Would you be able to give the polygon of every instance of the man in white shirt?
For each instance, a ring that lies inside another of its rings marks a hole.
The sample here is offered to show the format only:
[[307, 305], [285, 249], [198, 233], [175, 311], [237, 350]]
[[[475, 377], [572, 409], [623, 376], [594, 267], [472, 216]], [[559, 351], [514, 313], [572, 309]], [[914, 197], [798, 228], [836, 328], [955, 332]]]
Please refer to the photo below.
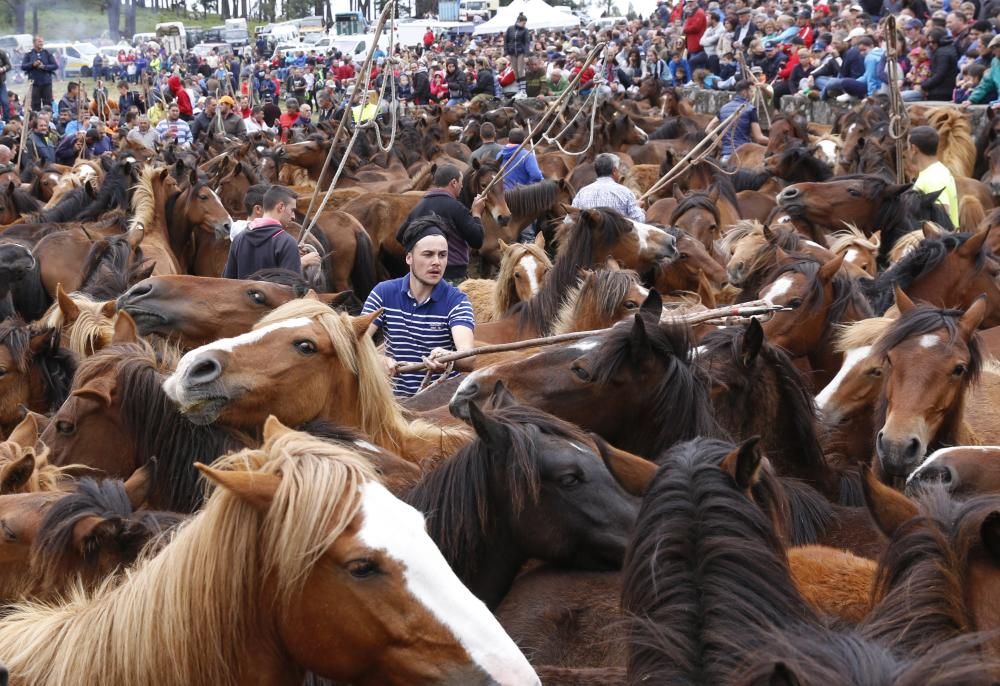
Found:
[[596, 157], [594, 164], [597, 180], [581, 189], [573, 199], [572, 206], [579, 209], [588, 209], [603, 207], [614, 209], [624, 216], [639, 222], [645, 222], [645, 212], [640, 208], [634, 192], [619, 183], [621, 176], [619, 156], [611, 153], [602, 153]]
[[155, 145], [159, 138], [157, 132], [151, 127], [149, 119], [146, 115], [139, 115], [137, 119], [137, 126], [129, 130], [126, 136], [127, 140], [138, 144], [155, 151]]

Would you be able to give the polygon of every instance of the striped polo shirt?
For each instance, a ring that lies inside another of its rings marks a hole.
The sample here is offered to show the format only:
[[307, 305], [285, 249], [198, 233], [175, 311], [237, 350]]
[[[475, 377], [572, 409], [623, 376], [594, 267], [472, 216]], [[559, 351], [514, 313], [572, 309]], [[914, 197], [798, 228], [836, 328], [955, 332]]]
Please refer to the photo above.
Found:
[[[373, 323], [381, 329], [386, 341], [386, 355], [401, 363], [419, 362], [435, 348], [454, 349], [451, 328], [459, 325], [475, 329], [473, 310], [466, 295], [443, 280], [436, 285], [425, 302], [419, 303], [413, 298], [409, 288], [409, 273], [403, 277], [382, 282], [375, 287], [364, 304], [362, 314], [367, 314], [382, 308], [386, 309]], [[405, 397], [414, 396], [424, 378], [425, 371], [396, 375], [393, 382], [395, 396]]]

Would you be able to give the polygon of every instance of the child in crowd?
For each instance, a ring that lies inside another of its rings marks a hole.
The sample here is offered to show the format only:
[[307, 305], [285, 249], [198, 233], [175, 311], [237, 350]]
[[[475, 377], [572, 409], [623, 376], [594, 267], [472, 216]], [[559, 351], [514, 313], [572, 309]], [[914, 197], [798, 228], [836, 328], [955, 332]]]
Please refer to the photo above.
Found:
[[968, 99], [975, 87], [979, 85], [986, 71], [986, 67], [980, 63], [971, 63], [964, 68], [956, 84], [953, 99], [955, 103], [963, 103]]

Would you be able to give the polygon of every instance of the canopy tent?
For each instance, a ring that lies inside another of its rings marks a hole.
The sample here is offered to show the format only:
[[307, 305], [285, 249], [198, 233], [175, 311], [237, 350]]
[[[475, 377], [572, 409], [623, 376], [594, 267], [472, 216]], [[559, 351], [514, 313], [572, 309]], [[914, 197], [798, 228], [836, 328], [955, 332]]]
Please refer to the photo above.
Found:
[[515, 21], [519, 13], [523, 13], [527, 18], [527, 28], [532, 30], [569, 28], [579, 26], [579, 19], [570, 13], [554, 8], [542, 0], [514, 0], [511, 4], [505, 7], [501, 7], [493, 18], [476, 26], [473, 33], [477, 35], [504, 33]]

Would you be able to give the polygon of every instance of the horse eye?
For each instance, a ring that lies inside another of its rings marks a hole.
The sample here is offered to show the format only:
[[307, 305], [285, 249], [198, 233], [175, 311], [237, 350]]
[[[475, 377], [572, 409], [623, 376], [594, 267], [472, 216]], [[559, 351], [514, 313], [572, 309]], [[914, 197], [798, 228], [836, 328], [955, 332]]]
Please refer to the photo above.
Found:
[[379, 573], [379, 568], [376, 562], [370, 559], [366, 559], [351, 560], [347, 565], [347, 569], [352, 576], [357, 579], [367, 579]]
[[629, 300], [625, 304], [626, 309], [637, 309], [640, 305], [634, 301]]
[[74, 423], [64, 420], [59, 420], [56, 424], [56, 428], [59, 434], [66, 436], [70, 436], [74, 434], [76, 430], [76, 427]]
[[4, 367], [0, 367], [0, 378], [1, 378], [7, 374], [8, 370]]
[[959, 377], [964, 375], [967, 371], [967, 367], [963, 364], [959, 364], [954, 367], [952, 372], [953, 376]]
[[802, 305], [802, 298], [794, 298], [785, 306], [791, 309], [796, 309]]
[[882, 375], [882, 369], [879, 367], [875, 367], [867, 371], [867, 375], [874, 378], [880, 378]]
[[266, 304], [266, 298], [263, 293], [257, 290], [249, 290], [248, 293], [249, 297], [257, 304], [261, 305]]
[[848, 188], [848, 191], [849, 195], [856, 197], [860, 197], [861, 193], [858, 189], [854, 188]]
[[310, 355], [315, 353], [317, 349], [314, 343], [310, 341], [306, 340], [299, 340], [294, 342], [294, 345], [301, 354]]
[[575, 364], [572, 368], [572, 372], [582, 381], [589, 381], [590, 377], [589, 373], [583, 368]]
[[688, 259], [689, 258], [689, 254], [685, 252], [681, 252], [679, 255], [679, 259], [684, 260]]
[[518, 279], [522, 278], [522, 274], [520, 273], [515, 273], [514, 276], [517, 280]]
[[715, 233], [716, 233], [720, 230], [719, 229], [718, 225], [712, 225], [710, 228], [710, 232]]
[[581, 478], [575, 473], [570, 473], [561, 476], [558, 480], [559, 484], [564, 487], [572, 487], [577, 485], [582, 482]]

